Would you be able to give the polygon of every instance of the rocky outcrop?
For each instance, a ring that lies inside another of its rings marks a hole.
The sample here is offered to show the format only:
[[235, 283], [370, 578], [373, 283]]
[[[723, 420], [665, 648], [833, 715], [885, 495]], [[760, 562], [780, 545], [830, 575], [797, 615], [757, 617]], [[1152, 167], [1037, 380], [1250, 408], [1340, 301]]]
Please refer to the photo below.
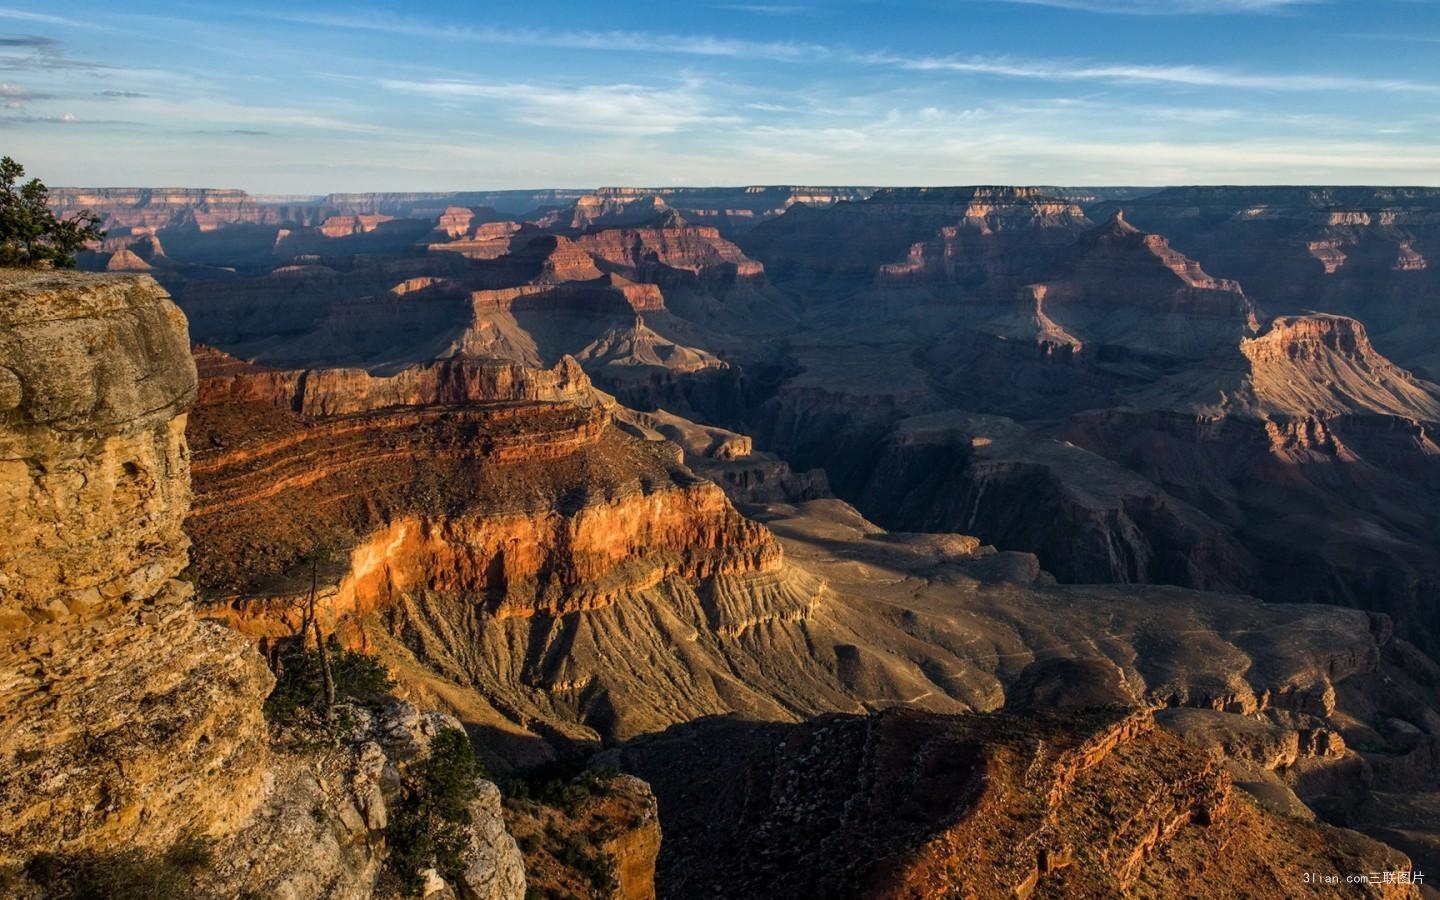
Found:
[[628, 313], [664, 310], [664, 301], [660, 290], [653, 285], [639, 285], [614, 275], [592, 281], [554, 285], [528, 284], [516, 287], [478, 290], [471, 293], [470, 300], [477, 317], [482, 317], [489, 313], [539, 310], [544, 311], [577, 313], [583, 315], [624, 315]]
[[1153, 357], [1204, 359], [1229, 351], [1259, 329], [1254, 305], [1236, 282], [1212, 277], [1196, 261], [1174, 250], [1164, 236], [1144, 232], [1131, 225], [1118, 210], [1107, 223], [1082, 234], [1068, 251], [1064, 274], [1044, 287], [1043, 311], [1052, 326], [1093, 349], [1122, 349], [1138, 360]]
[[[1073, 416], [1063, 431], [1064, 439], [1110, 460], [1117, 460], [1170, 496], [1187, 500], [1230, 531], [1252, 556], [1250, 589], [1267, 598], [1306, 602], [1321, 601], [1378, 610], [1396, 617], [1402, 636], [1430, 648], [1440, 622], [1426, 598], [1440, 580], [1440, 564], [1424, 535], [1433, 527], [1433, 485], [1440, 474], [1440, 451], [1429, 423], [1376, 414], [1318, 415], [1216, 416], [1194, 411], [1107, 410]], [[1297, 378], [1272, 383], [1291, 395], [1314, 384]], [[1343, 394], [1330, 393], [1329, 402], [1345, 402]]]
[[716, 228], [691, 226], [681, 221], [668, 220], [654, 227], [640, 228], [612, 228], [584, 234], [576, 239], [576, 244], [594, 257], [598, 263], [633, 280], [665, 286], [673, 286], [695, 281], [731, 282], [735, 280], [754, 280], [763, 278], [764, 270], [761, 264], [745, 256], [738, 246], [721, 237]]
[[[166, 849], [184, 837], [207, 840], [206, 889], [219, 895], [365, 899], [374, 895], [386, 855], [387, 808], [400, 802], [400, 773], [426, 753], [431, 736], [461, 723], [391, 701], [380, 714], [355, 705], [341, 711], [352, 732], [317, 746], [275, 748], [261, 705], [275, 680], [250, 640], [212, 620], [196, 618], [191, 581], [176, 579], [187, 568], [189, 542], [181, 528], [191, 501], [185, 414], [198, 393], [183, 316], [147, 277], [106, 277], [0, 272], [0, 387], [0, 486], [10, 530], [0, 546], [7, 564], [0, 582], [0, 752], [7, 774], [0, 786], [0, 864], [17, 869], [41, 852], [62, 860]], [[463, 875], [451, 888], [463, 900], [518, 900], [526, 893], [523, 860], [503, 821], [498, 788], [485, 781], [471, 808]], [[200, 354], [207, 367], [240, 378], [244, 365], [213, 351]], [[28, 879], [10, 872], [5, 887], [35, 897]]]
[[[899, 710], [861, 717], [828, 717], [796, 727], [726, 721], [699, 722], [626, 746], [618, 755], [623, 765], [652, 781], [664, 809], [673, 809], [658, 871], [662, 892], [736, 897], [1013, 896], [1111, 897], [1182, 892], [1202, 878], [1209, 894], [1332, 896], [1334, 887], [1305, 883], [1303, 872], [1410, 871], [1405, 855], [1355, 833], [1276, 816], [1249, 802], [1212, 758], [1155, 728], [1148, 714], [1119, 711], [953, 718]], [[1364, 897], [1419, 897], [1417, 886], [1374, 886]], [[705, 766], [692, 761], [699, 745], [710, 749]]]
[[496, 261], [494, 278], [504, 286], [523, 284], [546, 285], [597, 280], [602, 275], [591, 256], [575, 242], [561, 235], [542, 234], [530, 238], [522, 244], [516, 239], [516, 244], [508, 255]]
[[[569, 780], [571, 799], [547, 802], [525, 799], [508, 799], [505, 808], [507, 826], [525, 850], [527, 885], [538, 894], [614, 900], [656, 900], [655, 869], [662, 838], [656, 799], [648, 784], [637, 778], [608, 769], [591, 769]], [[575, 862], [589, 859], [589, 865], [580, 870]]]
[[620, 404], [639, 409], [669, 408], [688, 410], [693, 405], [711, 409], [734, 407], [741, 374], [724, 361], [701, 349], [682, 345], [652, 329], [637, 315], [633, 325], [612, 327], [579, 351], [575, 358], [601, 388], [612, 394]]
[[351, 215], [349, 216], [328, 216], [318, 227], [319, 233], [327, 238], [336, 238], [371, 233], [383, 223], [393, 221], [393, 217], [384, 215]]
[[8, 527], [0, 545], [5, 564], [0, 581], [0, 751], [7, 773], [0, 785], [0, 861], [13, 864], [41, 851], [102, 851], [130, 845], [165, 846], [185, 832], [218, 834], [238, 824], [253, 810], [267, 757], [266, 729], [259, 708], [272, 679], [241, 635], [194, 617], [191, 585], [175, 578], [186, 568], [188, 541], [181, 528], [190, 500], [185, 412], [196, 394], [183, 317], [154, 282], [146, 278], [0, 272], [0, 504]]
[[557, 209], [537, 219], [535, 223], [545, 228], [559, 228], [579, 232], [627, 226], [654, 224], [673, 212], [661, 196], [636, 192], [611, 190], [580, 196], [570, 206]]
[[[260, 789], [258, 813], [224, 841], [223, 854], [208, 876], [210, 888], [219, 893], [243, 896], [247, 893], [292, 900], [384, 897], [392, 894], [379, 886], [387, 855], [386, 828], [404, 807], [401, 785], [403, 774], [430, 755], [432, 742], [442, 730], [462, 728], [455, 718], [435, 713], [423, 713], [411, 703], [390, 701], [378, 707], [346, 703], [339, 708], [339, 717], [350, 723], [339, 745], [319, 754], [288, 753], [275, 759]], [[460, 859], [462, 875], [448, 883], [436, 873], [428, 880], [456, 900], [521, 900], [527, 888], [523, 856], [506, 826], [499, 789], [492, 782], [480, 779], [476, 798], [468, 806], [470, 821]]]
[[623, 408], [616, 411], [617, 425], [650, 441], [667, 441], [679, 447], [686, 466], [718, 484], [736, 504], [786, 503], [810, 500], [831, 496], [824, 470], [794, 473], [788, 464], [773, 453], [755, 450], [751, 437], [713, 426], [701, 425], [660, 408], [648, 413]]
[[[447, 675], [483, 685], [518, 708], [570, 703], [569, 692], [588, 683], [574, 672], [592, 661], [587, 652], [552, 654], [545, 630], [575, 628], [579, 616], [627, 618], [644, 609], [689, 618], [709, 632], [734, 636], [773, 620], [798, 621], [816, 602], [822, 586], [785, 568], [779, 546], [764, 528], [739, 516], [719, 488], [688, 473], [669, 449], [625, 435], [610, 424], [604, 407], [478, 396], [454, 406], [401, 406], [335, 416], [304, 415], [285, 405], [233, 401], [222, 391], [220, 403], [198, 406], [191, 424], [198, 499], [188, 524], [197, 541], [195, 568], [201, 584], [216, 598], [209, 610], [259, 638], [288, 636], [296, 626], [293, 596], [305, 583], [294, 563], [310, 547], [323, 543], [338, 549], [342, 563], [328, 578], [322, 612], [327, 623], [371, 621], [354, 640], [375, 647], [394, 634]], [[551, 686], [553, 698], [538, 698], [516, 680]], [[535, 642], [532, 649], [515, 658], [515, 648]], [[610, 703], [603, 692], [593, 692], [594, 703]], [[628, 673], [619, 685], [637, 689]]]
[[[498, 222], [481, 224], [469, 230], [463, 230], [460, 222], [465, 222], [467, 228], [471, 218], [447, 211], [436, 228], [447, 238], [427, 244], [427, 249], [431, 252], [457, 253], [470, 259], [481, 260], [497, 259], [511, 252], [513, 239], [521, 230], [521, 225], [514, 222]], [[466, 215], [470, 214], [470, 210], [463, 210]]]
[[1250, 365], [1248, 389], [1230, 390], [1235, 395], [1253, 394], [1259, 412], [1298, 415], [1369, 413], [1440, 422], [1440, 386], [1416, 378], [1375, 351], [1362, 324], [1353, 318], [1316, 314], [1276, 318], [1264, 333], [1240, 344], [1240, 350]]

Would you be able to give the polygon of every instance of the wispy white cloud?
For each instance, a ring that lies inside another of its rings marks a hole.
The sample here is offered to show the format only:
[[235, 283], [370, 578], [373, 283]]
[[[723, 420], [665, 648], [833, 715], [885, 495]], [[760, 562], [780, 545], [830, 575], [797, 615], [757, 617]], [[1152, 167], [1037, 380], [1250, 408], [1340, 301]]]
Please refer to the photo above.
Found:
[[107, 67], [98, 63], [73, 59], [65, 56], [63, 42], [47, 36], [30, 34], [0, 34], [0, 70], [17, 71], [30, 71], [97, 70]]
[[867, 63], [906, 70], [987, 75], [1058, 82], [1099, 81], [1117, 83], [1142, 83], [1214, 88], [1229, 88], [1292, 92], [1357, 91], [1440, 94], [1440, 85], [1403, 79], [1388, 79], [1343, 75], [1256, 73], [1194, 65], [1107, 64], [1064, 60], [1018, 60], [977, 57], [915, 57], [878, 53], [862, 57]]
[[81, 24], [73, 20], [49, 14], [43, 14], [17, 10], [10, 8], [0, 8], [0, 19], [4, 19], [34, 23], [54, 25], [75, 26]]
[[798, 5], [750, 3], [721, 4], [718, 8], [727, 10], [774, 16], [810, 15], [816, 12], [814, 7]]
[[39, 100], [52, 99], [52, 95], [32, 91], [10, 83], [0, 82], [0, 108], [19, 110], [24, 108], [27, 103]]
[[622, 134], [667, 134], [695, 127], [735, 124], [740, 118], [715, 111], [713, 100], [704, 94], [698, 81], [688, 81], [676, 87], [658, 87], [629, 84], [586, 85], [575, 87], [542, 86], [522, 83], [486, 83], [456, 80], [431, 80], [425, 81], [386, 79], [379, 82], [386, 90], [426, 96], [441, 100], [479, 99], [505, 102], [515, 120], [530, 125], [570, 130]]
[[[905, 55], [882, 52], [860, 52], [841, 46], [794, 42], [764, 42], [705, 35], [684, 35], [635, 31], [604, 32], [474, 28], [406, 19], [331, 15], [247, 13], [267, 18], [314, 26], [372, 31], [428, 39], [442, 39], [499, 45], [757, 59], [793, 63], [823, 63], [885, 67], [915, 72], [952, 72], [1058, 82], [1092, 81], [1292, 92], [1369, 91], [1440, 94], [1440, 85], [1401, 78], [1378, 78], [1340, 74], [1266, 73], [1190, 64], [1162, 65], [1093, 62], [1082, 60]], [[1083, 8], [1114, 12], [1206, 12], [1275, 10], [1323, 0], [986, 0], [996, 2]]]
[[831, 51], [824, 46], [784, 41], [755, 41], [710, 35], [674, 34], [638, 31], [586, 31], [486, 28], [434, 23], [395, 17], [266, 12], [237, 10], [242, 14], [266, 19], [320, 27], [374, 32], [423, 39], [456, 41], [505, 46], [529, 46], [584, 50], [656, 53], [710, 57], [752, 58], [776, 61], [801, 61], [829, 56]]
[[68, 112], [60, 115], [50, 116], [26, 115], [22, 114], [0, 116], [0, 123], [38, 125], [87, 126], [132, 126], [138, 124], [130, 121], [109, 119], [87, 119]]
[[1041, 6], [1107, 14], [1146, 15], [1186, 15], [1261, 14], [1287, 11], [1299, 6], [1313, 4], [1324, 0], [986, 0], [986, 2], [1001, 2], [1022, 5]]
[[1387, 33], [1357, 33], [1347, 35], [1345, 37], [1368, 40], [1376, 40], [1390, 42], [1440, 44], [1440, 34], [1409, 34]]

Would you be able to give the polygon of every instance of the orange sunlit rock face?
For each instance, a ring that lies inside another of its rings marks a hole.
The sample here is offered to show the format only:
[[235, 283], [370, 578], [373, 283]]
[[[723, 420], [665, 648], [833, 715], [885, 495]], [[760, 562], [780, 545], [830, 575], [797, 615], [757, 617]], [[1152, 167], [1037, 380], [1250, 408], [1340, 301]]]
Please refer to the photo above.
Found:
[[694, 478], [653, 446], [619, 432], [573, 360], [548, 371], [456, 359], [378, 379], [361, 372], [236, 370], [208, 353], [201, 367], [223, 373], [201, 378], [200, 399], [191, 423], [197, 497], [188, 525], [197, 542], [196, 565], [204, 584], [241, 588], [266, 576], [283, 576], [307, 540], [331, 542], [350, 557], [332, 614], [375, 611], [405, 593], [428, 590], [472, 598], [498, 616], [556, 615], [605, 605], [671, 577], [695, 580], [776, 569], [781, 551], [762, 527], [739, 516], [717, 486]]

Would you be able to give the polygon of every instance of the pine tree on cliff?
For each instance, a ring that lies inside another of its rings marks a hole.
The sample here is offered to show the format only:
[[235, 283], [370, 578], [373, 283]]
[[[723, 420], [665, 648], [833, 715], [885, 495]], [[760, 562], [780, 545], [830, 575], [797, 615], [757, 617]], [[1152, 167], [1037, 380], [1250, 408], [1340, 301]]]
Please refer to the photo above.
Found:
[[38, 267], [48, 265], [67, 268], [76, 265], [76, 254], [86, 243], [104, 238], [105, 232], [99, 227], [100, 217], [85, 210], [65, 218], [57, 217], [47, 204], [48, 189], [38, 178], [19, 185], [25, 171], [21, 164], [7, 156], [0, 159], [0, 266]]

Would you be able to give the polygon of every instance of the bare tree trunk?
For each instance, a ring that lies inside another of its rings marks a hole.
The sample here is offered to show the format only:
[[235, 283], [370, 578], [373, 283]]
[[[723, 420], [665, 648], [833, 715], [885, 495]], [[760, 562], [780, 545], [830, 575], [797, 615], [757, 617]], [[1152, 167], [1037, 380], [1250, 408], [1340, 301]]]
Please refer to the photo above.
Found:
[[317, 578], [318, 560], [312, 563], [312, 581], [308, 605], [308, 617], [312, 624], [321, 666], [322, 681], [324, 690], [325, 713], [327, 721], [333, 718], [333, 711], [336, 699], [334, 682], [328, 654], [316, 612]]
[[314, 632], [320, 659], [325, 705], [325, 712], [327, 720], [333, 718], [333, 710], [336, 700], [335, 687], [327, 649], [321, 634], [318, 618], [314, 622]]

